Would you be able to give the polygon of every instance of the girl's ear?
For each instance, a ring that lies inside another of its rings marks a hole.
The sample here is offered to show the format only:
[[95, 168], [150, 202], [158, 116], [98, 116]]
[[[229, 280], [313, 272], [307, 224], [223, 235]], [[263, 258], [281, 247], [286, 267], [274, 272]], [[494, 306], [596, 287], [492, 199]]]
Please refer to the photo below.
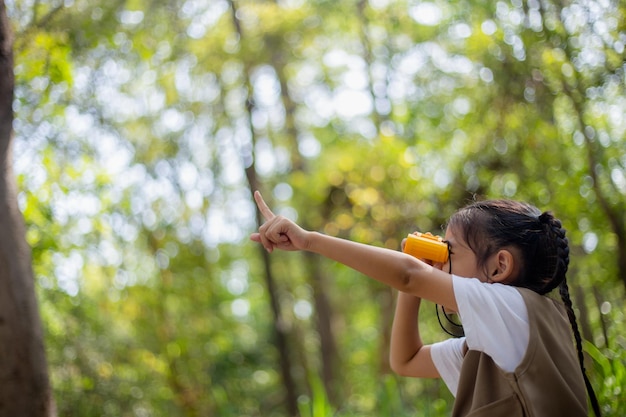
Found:
[[515, 257], [511, 251], [507, 249], [502, 249], [493, 256], [488, 269], [490, 274], [489, 279], [490, 281], [495, 282], [505, 283], [514, 281], [517, 277], [519, 269]]

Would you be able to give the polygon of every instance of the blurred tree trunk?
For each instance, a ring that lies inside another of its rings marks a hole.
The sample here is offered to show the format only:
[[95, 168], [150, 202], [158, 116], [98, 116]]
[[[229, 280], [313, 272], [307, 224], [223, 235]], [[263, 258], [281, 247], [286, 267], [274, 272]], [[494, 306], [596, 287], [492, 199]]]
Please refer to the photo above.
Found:
[[[618, 278], [626, 289], [626, 223], [624, 220], [624, 209], [618, 205], [614, 205], [609, 202], [608, 195], [601, 186], [598, 171], [602, 172], [601, 163], [598, 158], [599, 150], [597, 152], [598, 144], [592, 141], [585, 129], [584, 135], [587, 153], [589, 174], [593, 181], [593, 187], [600, 207], [607, 218], [613, 232], [616, 236], [617, 240], [617, 253], [616, 260], [617, 264]], [[582, 129], [585, 127], [583, 115], [579, 109], [579, 118]], [[617, 190], [612, 190], [609, 192], [614, 192]], [[577, 109], [579, 104], [576, 104]]]
[[[368, 90], [373, 106], [373, 110], [371, 114], [372, 120], [378, 133], [380, 133], [381, 124], [385, 117], [380, 111], [377, 105], [377, 98], [376, 89], [374, 83], [374, 70], [373, 66], [374, 62], [374, 54], [372, 50], [372, 43], [369, 36], [368, 31], [369, 22], [366, 13], [367, 1], [363, 0], [359, 0], [356, 6], [356, 16], [358, 17], [359, 27], [359, 39], [362, 45], [362, 57], [366, 65], [367, 69], [366, 73], [367, 77]], [[378, 92], [382, 92], [380, 88]]]
[[[616, 65], [609, 60], [605, 67], [605, 72], [602, 77], [587, 77], [580, 71], [575, 72], [572, 79], [563, 78], [561, 86], [562, 90], [569, 98], [575, 111], [578, 127], [584, 138], [588, 174], [592, 180], [592, 185], [599, 208], [608, 220], [611, 230], [615, 234], [617, 242], [616, 254], [617, 272], [618, 278], [626, 289], [626, 223], [624, 215], [624, 200], [612, 201], [610, 197], [621, 193], [610, 178], [610, 171], [606, 158], [606, 152], [598, 142], [596, 128], [588, 122], [594, 118], [589, 116], [591, 112], [588, 108], [590, 101], [587, 93], [589, 89], [602, 87], [602, 83], [612, 76], [622, 77], [623, 73], [622, 61], [618, 60]], [[572, 68], [576, 68], [575, 62], [578, 58], [573, 50], [572, 42], [561, 42], [568, 63], [572, 63]], [[594, 25], [596, 21], [587, 15], [588, 25]], [[560, 17], [565, 5], [558, 5]]]
[[[319, 266], [320, 258], [309, 253], [303, 253], [304, 261], [307, 265], [306, 269], [309, 273], [307, 279], [313, 290], [313, 295], [316, 314], [316, 321], [317, 331], [320, 338], [321, 369], [322, 379], [329, 401], [334, 405], [338, 406], [340, 384], [336, 383], [339, 358], [336, 340], [332, 326], [334, 313], [328, 295], [328, 287], [326, 278]], [[277, 74], [281, 90], [281, 101], [285, 110], [285, 135], [290, 144], [290, 158], [292, 172], [298, 172], [307, 173], [308, 168], [298, 149], [298, 136], [299, 132], [296, 122], [296, 105], [289, 94], [284, 56], [280, 52], [281, 48], [275, 48], [272, 57], [272, 64]], [[313, 230], [317, 228], [309, 224], [304, 218], [302, 225], [305, 229]]]
[[[287, 329], [281, 311], [277, 288], [268, 254], [260, 245], [259, 250], [262, 256], [265, 272], [264, 277], [274, 318], [274, 340], [278, 353], [281, 374], [286, 395], [285, 404], [289, 416], [298, 416], [298, 412], [296, 388], [291, 372], [292, 363], [287, 341]], [[251, 69], [247, 60], [244, 64], [245, 83], [248, 94], [246, 101], [246, 109], [248, 117], [248, 125], [251, 137], [251, 160], [246, 160], [248, 155], [242, 155], [246, 178], [251, 192], [260, 189], [260, 183], [257, 177], [254, 156], [254, 151], [256, 140], [256, 136], [252, 121], [252, 116], [254, 108], [254, 102], [250, 80]], [[240, 42], [245, 42], [245, 37], [237, 16], [237, 8], [233, 0], [229, 1], [232, 15], [232, 21]], [[256, 213], [257, 224], [261, 225], [263, 220], [257, 208]]]
[[[616, 258], [618, 278], [626, 289], [626, 223], [623, 215], [624, 211], [623, 205], [610, 203], [609, 195], [613, 193], [620, 194], [610, 179], [601, 178], [602, 172], [609, 172], [602, 157], [603, 150], [596, 139], [594, 129], [586, 123], [584, 104], [585, 90], [588, 86], [582, 83], [572, 87], [564, 80], [563, 89], [570, 99], [575, 109], [579, 129], [583, 134], [585, 146], [589, 175], [592, 180], [592, 185], [599, 207], [606, 217], [617, 240], [617, 254]], [[612, 189], [607, 190], [601, 186], [603, 182], [612, 185]], [[569, 62], [574, 61], [567, 48]]]
[[[373, 107], [371, 115], [372, 120], [376, 128], [377, 135], [380, 135], [382, 123], [386, 120], [387, 116], [381, 112], [377, 105], [378, 98], [382, 93], [386, 96], [387, 85], [384, 89], [376, 88], [374, 74], [374, 54], [372, 42], [369, 35], [369, 28], [370, 22], [367, 15], [367, 1], [363, 0], [359, 0], [356, 6], [356, 15], [358, 19], [359, 33], [359, 40], [362, 46], [362, 57], [367, 69], [366, 73], [367, 77], [368, 91]], [[389, 361], [391, 326], [395, 312], [395, 292], [386, 287], [375, 286], [372, 292], [372, 298], [380, 307], [380, 331], [382, 336], [380, 339], [378, 361], [378, 369], [381, 374], [387, 374], [391, 373]]]
[[22, 217], [17, 205], [17, 193], [12, 168], [13, 106], [15, 80], [13, 70], [13, 35], [7, 15], [4, 0], [0, 1], [0, 231], [0, 416], [5, 417], [52, 416], [56, 414], [50, 387], [41, 325], [35, 293], [30, 249], [25, 240], [25, 229]]
[[319, 257], [306, 251], [303, 255], [309, 272], [309, 281], [312, 287], [316, 314], [317, 331], [320, 338], [320, 344], [322, 368], [322, 380], [324, 384], [329, 401], [334, 405], [340, 405], [340, 385], [337, 381], [337, 372], [340, 364], [336, 340], [332, 329], [333, 313], [330, 301], [327, 295], [328, 292], [325, 274], [321, 270]]

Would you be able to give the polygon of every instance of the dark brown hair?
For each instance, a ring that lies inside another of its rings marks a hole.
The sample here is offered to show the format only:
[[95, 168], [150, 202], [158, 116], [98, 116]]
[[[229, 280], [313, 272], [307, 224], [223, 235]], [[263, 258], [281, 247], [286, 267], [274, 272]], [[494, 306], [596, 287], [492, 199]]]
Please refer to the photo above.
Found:
[[569, 263], [569, 244], [562, 223], [550, 212], [541, 212], [538, 208], [526, 203], [508, 200], [488, 200], [475, 202], [457, 211], [449, 220], [448, 226], [455, 230], [476, 255], [478, 266], [484, 268], [489, 258], [503, 248], [516, 248], [522, 257], [519, 276], [511, 285], [530, 289], [542, 295], [547, 293], [558, 287], [561, 298], [566, 308], [574, 336], [578, 353], [578, 358], [592, 406], [596, 415], [600, 416], [599, 404], [586, 373], [582, 348], [582, 341], [569, 293], [566, 277]]

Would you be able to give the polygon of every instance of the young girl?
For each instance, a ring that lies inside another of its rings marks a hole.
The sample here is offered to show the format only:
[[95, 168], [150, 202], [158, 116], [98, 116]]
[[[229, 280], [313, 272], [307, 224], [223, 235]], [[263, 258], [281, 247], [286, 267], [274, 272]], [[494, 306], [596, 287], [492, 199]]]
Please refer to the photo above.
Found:
[[[404, 376], [442, 378], [455, 397], [453, 416], [587, 416], [586, 386], [596, 415], [600, 416], [599, 406], [584, 370], [581, 341], [565, 278], [569, 260], [568, 242], [560, 221], [548, 212], [542, 213], [533, 206], [513, 201], [485, 201], [475, 203], [458, 211], [449, 221], [445, 237], [449, 247], [449, 261], [432, 265], [403, 253], [358, 243], [304, 230], [290, 220], [272, 213], [259, 193], [255, 191], [255, 200], [266, 222], [250, 237], [271, 252], [275, 249], [310, 251], [342, 263], [370, 277], [399, 290], [396, 312], [392, 329], [390, 362], [394, 371]], [[428, 345], [422, 343], [417, 323], [421, 298], [429, 300], [458, 313], [462, 320], [465, 337]], [[565, 307], [544, 295], [558, 287]], [[576, 340], [576, 351], [571, 340], [570, 325]]]

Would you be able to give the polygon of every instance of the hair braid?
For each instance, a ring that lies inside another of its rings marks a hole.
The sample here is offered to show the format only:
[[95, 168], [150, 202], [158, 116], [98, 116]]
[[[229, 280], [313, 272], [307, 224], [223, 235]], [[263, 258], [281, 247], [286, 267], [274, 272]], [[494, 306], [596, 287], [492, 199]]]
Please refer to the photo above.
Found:
[[545, 265], [548, 269], [545, 273], [546, 278], [545, 285], [539, 292], [542, 294], [546, 294], [554, 289], [565, 280], [567, 271], [569, 266], [569, 243], [566, 235], [566, 231], [562, 226], [561, 221], [553, 216], [551, 212], [544, 212], [538, 218], [539, 222], [543, 225], [545, 232], [545, 237], [547, 240], [544, 247], [548, 248], [547, 261]]
[[577, 321], [573, 308], [572, 302], [570, 298], [568, 286], [566, 280], [563, 280], [559, 286], [559, 292], [566, 308], [571, 327], [574, 334], [578, 356], [579, 363], [582, 371], [586, 387], [591, 403], [593, 409], [596, 416], [600, 417], [601, 413], [598, 401], [593, 388], [586, 373], [586, 370], [584, 364], [584, 358], [582, 346], [582, 339], [578, 328]]
[[559, 287], [559, 293], [566, 308], [567, 313], [574, 336], [579, 363], [584, 378], [585, 384], [594, 412], [597, 417], [601, 416], [599, 404], [592, 386], [586, 373], [582, 344], [582, 338], [578, 326], [577, 321], [570, 296], [566, 276], [569, 264], [569, 245], [565, 230], [562, 226], [561, 222], [557, 219], [549, 212], [544, 212], [539, 217], [539, 221], [546, 226], [548, 236], [552, 236], [554, 243], [552, 246], [556, 249], [556, 258], [554, 264], [554, 269], [551, 280], [547, 283], [545, 292], [549, 292], [557, 286]]

